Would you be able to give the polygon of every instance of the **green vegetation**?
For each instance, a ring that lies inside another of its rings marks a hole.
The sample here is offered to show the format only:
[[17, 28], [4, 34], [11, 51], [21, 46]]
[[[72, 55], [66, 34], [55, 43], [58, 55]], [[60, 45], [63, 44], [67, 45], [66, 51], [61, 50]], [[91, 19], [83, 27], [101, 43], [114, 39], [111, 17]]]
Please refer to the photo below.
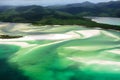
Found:
[[76, 4], [67, 5], [55, 8], [56, 7], [50, 7], [34, 6], [27, 6], [11, 7], [10, 6], [6, 7], [1, 7], [0, 10], [0, 21], [5, 22], [10, 22], [31, 23], [35, 25], [81, 25], [91, 27], [100, 27], [106, 29], [111, 29], [120, 30], [120, 27], [118, 26], [114, 26], [105, 24], [101, 24], [94, 22], [89, 19], [86, 19], [82, 17], [85, 16], [107, 16], [116, 17], [120, 17], [120, 1], [114, 1], [110, 2], [104, 3], [93, 4], [88, 2], [86, 3], [82, 3], [82, 5]]
[[21, 36], [16, 36], [4, 35], [0, 35], [0, 38], [5, 39], [17, 38], [23, 37]]
[[50, 18], [48, 19], [44, 19], [40, 21], [34, 22], [33, 25], [47, 25], [45, 24], [50, 25], [82, 25], [83, 26], [95, 28], [93, 27], [99, 27], [105, 29], [109, 29], [120, 30], [120, 26], [115, 26], [106, 24], [102, 24], [94, 22], [89, 19], [83, 19], [85, 18], [81, 19], [83, 18], [77, 19], [58, 19], [54, 18]]
[[86, 2], [73, 4], [65, 5], [58, 7], [57, 8], [52, 6], [52, 7], [49, 8], [51, 9], [64, 12], [75, 15], [84, 16], [95, 16], [110, 17], [120, 17], [120, 1], [111, 1], [109, 2], [105, 2], [94, 4], [96, 3]]

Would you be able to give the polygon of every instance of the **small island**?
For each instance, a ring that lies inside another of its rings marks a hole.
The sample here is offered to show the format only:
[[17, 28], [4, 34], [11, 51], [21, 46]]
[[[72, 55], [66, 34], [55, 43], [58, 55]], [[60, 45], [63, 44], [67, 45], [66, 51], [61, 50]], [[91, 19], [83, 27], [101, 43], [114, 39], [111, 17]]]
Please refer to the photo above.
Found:
[[0, 39], [7, 39], [18, 38], [23, 37], [21, 36], [17, 36], [5, 35], [0, 35]]

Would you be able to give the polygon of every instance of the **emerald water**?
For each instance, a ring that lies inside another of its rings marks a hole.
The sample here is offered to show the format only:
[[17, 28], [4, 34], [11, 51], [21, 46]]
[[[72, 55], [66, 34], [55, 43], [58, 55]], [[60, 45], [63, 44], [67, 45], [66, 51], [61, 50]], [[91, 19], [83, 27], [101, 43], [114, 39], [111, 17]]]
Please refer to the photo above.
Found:
[[[8, 30], [7, 26], [11, 26], [8, 23], [6, 24], [1, 24], [0, 28], [1, 28], [0, 34], [6, 34], [11, 33], [11, 35], [14, 34], [24, 35], [24, 37], [15, 39], [0, 39], [0, 79], [5, 80], [120, 80], [120, 57], [119, 59], [120, 53], [120, 33], [119, 31], [109, 30], [99, 29], [101, 30], [95, 29], [86, 28], [82, 26], [73, 25], [73, 26], [68, 25], [64, 26], [58, 25], [52, 26], [46, 25], [48, 26], [33, 26], [29, 24], [15, 24]], [[7, 75], [8, 77], [5, 76]]]

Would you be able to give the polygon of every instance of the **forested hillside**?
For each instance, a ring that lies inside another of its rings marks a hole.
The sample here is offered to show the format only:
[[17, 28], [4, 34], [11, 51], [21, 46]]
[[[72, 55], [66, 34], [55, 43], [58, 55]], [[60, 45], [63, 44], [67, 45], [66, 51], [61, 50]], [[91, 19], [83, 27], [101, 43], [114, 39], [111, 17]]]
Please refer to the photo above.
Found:
[[60, 6], [56, 7], [58, 6], [51, 6], [50, 8], [55, 10], [69, 13], [74, 15], [83, 16], [98, 16], [107, 17], [105, 16], [114, 17], [120, 17], [120, 1], [112, 1], [108, 2], [96, 3], [98, 4], [92, 3], [87, 1], [87, 2], [72, 4]]
[[[90, 19], [82, 18], [85, 16], [103, 16], [116, 17], [120, 17], [120, 1], [112, 1], [110, 2], [94, 4], [96, 3], [87, 2], [74, 4], [65, 5], [61, 6], [52, 6], [46, 7], [34, 5], [28, 6], [0, 6], [0, 21], [5, 22], [14, 22], [31, 23], [36, 25], [40, 24], [45, 25], [82, 25], [92, 27], [100, 26], [99, 27], [110, 29], [108, 28], [113, 28], [113, 26], [108, 25], [104, 24], [100, 24], [92, 21]], [[119, 27], [114, 27], [114, 29], [119, 29]]]

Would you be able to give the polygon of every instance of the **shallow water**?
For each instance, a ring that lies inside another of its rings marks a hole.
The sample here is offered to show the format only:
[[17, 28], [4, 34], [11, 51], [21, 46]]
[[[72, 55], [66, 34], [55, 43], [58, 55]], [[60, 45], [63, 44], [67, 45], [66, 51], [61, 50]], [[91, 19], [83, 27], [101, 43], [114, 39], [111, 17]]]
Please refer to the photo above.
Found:
[[[43, 32], [50, 32], [46, 34], [32, 35], [26, 35], [27, 37], [26, 38], [14, 39], [0, 40], [1, 47], [0, 50], [2, 55], [0, 58], [2, 59], [4, 56], [7, 60], [7, 64], [12, 66], [12, 67], [15, 71], [18, 70], [20, 77], [21, 77], [25, 80], [120, 80], [120, 58], [119, 60], [120, 54], [120, 32], [109, 30], [101, 30], [85, 28], [81, 26], [71, 26], [73, 27], [66, 26], [62, 27], [62, 26], [52, 28], [52, 31], [49, 27]], [[40, 27], [36, 28], [35, 27], [35, 32], [41, 29]], [[16, 47], [12, 46], [8, 46], [11, 44], [13, 45], [17, 45]], [[57, 35], [57, 39], [56, 36], [50, 36], [52, 35]], [[18, 46], [22, 48], [18, 49]], [[60, 34], [61, 35], [63, 36], [61, 38]], [[19, 29], [19, 31], [23, 31], [21, 30]], [[9, 53], [9, 55], [6, 54]], [[15, 79], [18, 80], [18, 78]], [[48, 38], [45, 37], [47, 36]], [[6, 52], [4, 51], [7, 50]]]

